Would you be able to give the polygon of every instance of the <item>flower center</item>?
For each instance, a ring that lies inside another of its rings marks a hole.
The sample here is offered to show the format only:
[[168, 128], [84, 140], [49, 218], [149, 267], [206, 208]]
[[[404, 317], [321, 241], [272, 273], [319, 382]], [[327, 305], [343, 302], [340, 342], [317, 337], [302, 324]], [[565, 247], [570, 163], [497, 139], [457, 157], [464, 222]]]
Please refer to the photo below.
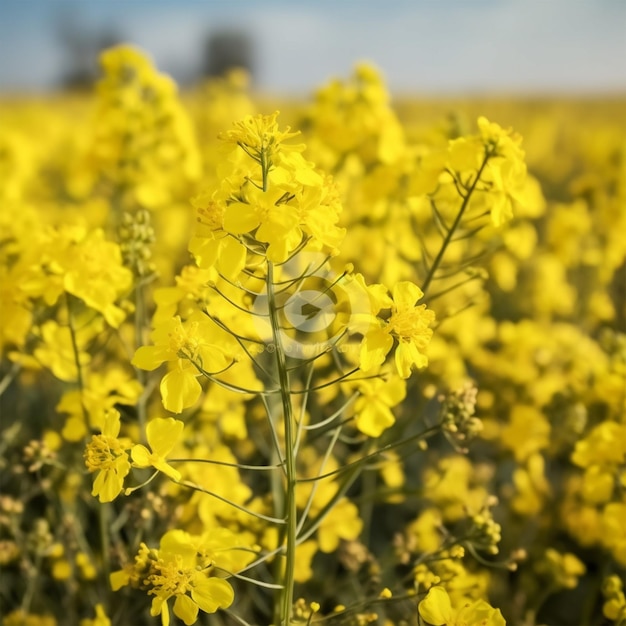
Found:
[[403, 307], [394, 309], [389, 321], [389, 330], [400, 339], [408, 340], [413, 338], [426, 326], [421, 308], [417, 307]]
[[198, 322], [188, 322], [188, 328], [183, 327], [180, 321], [169, 335], [170, 345], [170, 351], [182, 358], [187, 358], [193, 360], [198, 350], [200, 342], [197, 337], [192, 336], [197, 334]]
[[90, 472], [98, 470], [107, 470], [114, 467], [116, 459], [124, 453], [119, 440], [100, 434], [93, 436], [91, 441], [87, 444], [84, 455], [85, 463]]
[[197, 209], [198, 220], [203, 224], [207, 225], [212, 230], [219, 230], [223, 229], [223, 224], [225, 208], [211, 199], [206, 207], [202, 207]]
[[145, 582], [153, 588], [148, 592], [157, 595], [183, 595], [192, 589], [190, 583], [194, 571], [183, 567], [181, 558], [177, 555], [174, 560], [166, 560], [160, 559], [152, 564], [153, 571]]

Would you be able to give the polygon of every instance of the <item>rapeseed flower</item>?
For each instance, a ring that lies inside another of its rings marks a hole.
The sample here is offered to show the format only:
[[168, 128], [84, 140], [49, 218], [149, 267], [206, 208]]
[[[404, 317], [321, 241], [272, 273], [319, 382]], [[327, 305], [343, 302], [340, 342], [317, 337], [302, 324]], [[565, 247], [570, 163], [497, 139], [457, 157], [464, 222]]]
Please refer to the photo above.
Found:
[[80, 626], [111, 626], [111, 622], [107, 615], [105, 610], [102, 604], [98, 603], [95, 607], [95, 617], [92, 619], [84, 619], [80, 621]]
[[273, 157], [278, 150], [292, 150], [301, 151], [305, 148], [303, 144], [283, 144], [284, 141], [300, 134], [299, 132], [290, 132], [289, 126], [285, 131], [280, 131], [276, 120], [280, 112], [276, 111], [270, 115], [248, 115], [244, 119], [234, 123], [234, 128], [221, 134], [220, 138], [228, 142], [235, 143], [244, 149], [247, 154], [257, 161], [270, 164]]
[[359, 431], [371, 437], [378, 437], [388, 428], [395, 423], [395, 418], [391, 410], [395, 406], [399, 404], [406, 396], [406, 384], [404, 380], [394, 375], [390, 375], [388, 381], [381, 378], [366, 379], [359, 382], [357, 387], [359, 395], [354, 404], [355, 423]]
[[394, 358], [397, 371], [401, 378], [408, 378], [413, 367], [422, 368], [427, 365], [428, 359], [425, 351], [433, 332], [429, 327], [435, 318], [434, 312], [426, 308], [426, 305], [416, 306], [416, 302], [424, 295], [420, 288], [408, 281], [402, 281], [393, 288], [393, 299], [390, 304], [391, 313], [388, 321], [378, 320], [378, 327], [366, 333], [360, 350], [360, 366], [363, 371], [367, 372], [382, 364], [393, 346], [395, 338], [397, 342]]
[[150, 612], [152, 616], [161, 615], [162, 626], [170, 626], [170, 612], [169, 601], [174, 598], [173, 613], [189, 626], [196, 621], [200, 609], [208, 613], [213, 613], [221, 608], [226, 608], [232, 604], [235, 592], [226, 580], [211, 575], [213, 563], [204, 556], [196, 538], [181, 530], [170, 530], [161, 539], [159, 549], [149, 549], [146, 545], [142, 544], [133, 564], [111, 574], [111, 585], [115, 591], [126, 584], [146, 590], [153, 598]]
[[210, 373], [223, 370], [230, 364], [224, 350], [217, 342], [216, 329], [212, 323], [202, 320], [188, 320], [183, 323], [179, 315], [157, 324], [151, 336], [155, 345], [139, 347], [131, 361], [134, 366], [151, 372], [165, 362], [170, 363], [172, 367], [162, 380], [160, 386], [163, 404], [166, 409], [178, 414], [185, 408], [192, 406], [200, 398], [201, 386], [196, 378], [202, 374], [198, 368]]
[[172, 418], [156, 418], [149, 422], [146, 428], [146, 434], [150, 450], [141, 444], [134, 445], [131, 451], [131, 456], [134, 466], [142, 468], [153, 467], [178, 482], [181, 477], [181, 473], [166, 462], [166, 457], [177, 443], [184, 428], [183, 422]]
[[466, 601], [461, 608], [453, 608], [447, 592], [442, 586], [435, 586], [430, 589], [426, 597], [419, 603], [419, 613], [421, 618], [433, 626], [505, 626], [505, 621], [500, 611], [492, 607], [484, 600]]
[[123, 488], [124, 479], [128, 474], [131, 468], [127, 451], [130, 447], [130, 442], [124, 439], [118, 439], [121, 423], [119, 411], [110, 408], [105, 417], [101, 434], [92, 436], [91, 441], [87, 444], [84, 454], [85, 464], [90, 472], [98, 472], [93, 484], [92, 495], [98, 497], [101, 502], [111, 502], [119, 495]]

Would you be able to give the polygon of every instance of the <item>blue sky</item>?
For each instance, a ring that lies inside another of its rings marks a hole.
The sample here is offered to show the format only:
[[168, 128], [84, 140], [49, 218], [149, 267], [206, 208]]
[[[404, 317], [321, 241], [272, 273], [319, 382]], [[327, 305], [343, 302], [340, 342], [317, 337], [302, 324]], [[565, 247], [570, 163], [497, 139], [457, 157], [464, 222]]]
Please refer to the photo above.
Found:
[[59, 42], [59, 24], [72, 19], [86, 38], [108, 28], [148, 51], [161, 69], [183, 79], [199, 67], [199, 52], [208, 34], [222, 28], [237, 28], [249, 33], [255, 43], [257, 87], [270, 92], [305, 94], [333, 76], [346, 76], [358, 60], [372, 60], [383, 72], [392, 91], [439, 94], [492, 93], [626, 92], [626, 0], [309, 0], [0, 0], [0, 90], [37, 89], [52, 87], [61, 75], [66, 56]]

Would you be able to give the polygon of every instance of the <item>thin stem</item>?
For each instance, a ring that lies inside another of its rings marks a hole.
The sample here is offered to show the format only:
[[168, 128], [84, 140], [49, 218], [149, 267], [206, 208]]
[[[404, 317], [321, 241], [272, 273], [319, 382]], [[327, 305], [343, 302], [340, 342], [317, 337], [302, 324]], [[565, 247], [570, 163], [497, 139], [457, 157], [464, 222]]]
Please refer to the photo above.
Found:
[[243, 512], [268, 522], [275, 524], [283, 524], [286, 522], [282, 519], [269, 516], [253, 511], [226, 498], [216, 493], [206, 489], [190, 481], [177, 481], [173, 480], [173, 482], [192, 489], [212, 496], [221, 501], [226, 503]]
[[[313, 485], [299, 523], [297, 529], [298, 534], [301, 532], [308, 516], [308, 514], [313, 503], [315, 494], [317, 490], [318, 483], [316, 480]], [[332, 452], [341, 432], [341, 425], [335, 429], [335, 430], [320, 466], [319, 471], [321, 473], [332, 454]]]
[[330, 416], [322, 421], [316, 423], [311, 425], [304, 425], [301, 429], [308, 431], [312, 431], [317, 430], [326, 426], [333, 422], [337, 417], [341, 416], [351, 403], [357, 399], [359, 395], [359, 392], [355, 392], [352, 396], [350, 396], [346, 402]]
[[103, 561], [103, 577], [106, 582], [105, 587], [107, 595], [110, 589], [109, 582], [111, 572], [109, 559], [110, 551], [110, 525], [109, 521], [110, 513], [110, 508], [109, 503], [103, 503], [98, 507], [99, 521], [99, 529], [101, 541], [101, 549]]
[[264, 588], [273, 589], [283, 589], [282, 585], [271, 583], [264, 582], [250, 577], [244, 576], [240, 574], [232, 572], [226, 569], [222, 568], [218, 566], [214, 566], [214, 569], [234, 578], [245, 581], [250, 583]]
[[39, 583], [39, 574], [41, 570], [42, 556], [38, 553], [35, 558], [34, 566], [30, 573], [31, 575], [27, 577], [27, 585], [26, 590], [22, 599], [21, 609], [24, 613], [28, 613], [34, 594]]
[[442, 296], [455, 290], [461, 287], [466, 284], [475, 280], [478, 280], [482, 277], [474, 275], [475, 276], [470, 276], [442, 290], [437, 292], [430, 297], [431, 302]]
[[80, 393], [81, 401], [81, 408], [85, 422], [88, 426], [89, 422], [89, 416], [83, 401], [85, 388], [80, 359], [80, 352], [77, 339], [76, 330], [74, 322], [73, 300], [74, 296], [67, 292], [65, 292], [68, 315], [68, 323], [74, 359], [77, 372], [77, 381]]
[[18, 374], [22, 367], [20, 363], [13, 363], [12, 367], [5, 375], [0, 382], [0, 396], [4, 393]]
[[463, 197], [463, 201], [453, 223], [449, 229], [446, 236], [443, 241], [438, 253], [430, 268], [427, 276], [422, 287], [422, 291], [425, 295], [429, 287], [449, 245], [451, 243], [453, 236], [461, 222], [477, 184], [488, 161], [492, 157], [492, 152], [486, 148], [483, 160], [472, 183], [467, 192]]
[[[304, 423], [306, 411], [308, 400], [308, 394], [305, 394], [303, 398], [302, 398], [300, 414], [297, 424], [296, 440], [294, 446], [296, 456], [299, 448], [301, 438], [304, 427]], [[311, 363], [308, 371], [305, 386], [306, 389], [310, 386], [312, 379], [314, 370], [313, 363]]]
[[312, 482], [340, 474], [362, 464], [387, 452], [411, 442], [421, 439], [440, 430], [439, 424], [416, 434], [401, 440], [390, 443], [375, 451], [367, 454], [363, 457], [355, 461], [345, 464], [337, 469], [322, 475], [312, 478], [302, 478], [298, 480], [299, 483]]
[[295, 578], [295, 557], [297, 526], [296, 489], [297, 484], [294, 446], [295, 442], [293, 413], [290, 392], [290, 383], [286, 365], [286, 359], [281, 340], [281, 330], [276, 305], [273, 280], [274, 270], [272, 262], [268, 261], [268, 271], [266, 280], [268, 296], [268, 306], [274, 343], [283, 411], [286, 483], [284, 516], [286, 525], [285, 534], [285, 567], [280, 607], [280, 625], [289, 626], [291, 617]]
[[234, 463], [212, 459], [200, 459], [188, 458], [180, 459], [176, 458], [174, 459], [168, 458], [166, 462], [171, 463], [179, 462], [188, 463], [204, 463], [236, 468], [240, 470], [269, 471], [282, 468], [282, 464], [278, 464], [265, 466], [250, 465]]
[[[135, 348], [138, 349], [145, 344], [144, 337], [146, 306], [145, 308], [144, 292], [143, 285], [138, 281], [135, 286], [135, 312], [134, 317], [135, 339]], [[147, 406], [148, 396], [142, 393], [137, 402], [136, 408], [142, 441], [142, 443], [146, 444], [146, 437], [145, 433]], [[137, 367], [135, 368], [137, 379], [144, 390], [147, 382], [147, 372]]]
[[340, 499], [344, 497], [348, 490], [358, 477], [362, 469], [360, 466], [352, 466], [348, 472], [348, 475], [344, 477], [342, 482], [337, 491], [329, 501], [324, 506], [309, 526], [298, 538], [298, 543], [302, 543], [314, 534], [323, 521], [339, 501]]

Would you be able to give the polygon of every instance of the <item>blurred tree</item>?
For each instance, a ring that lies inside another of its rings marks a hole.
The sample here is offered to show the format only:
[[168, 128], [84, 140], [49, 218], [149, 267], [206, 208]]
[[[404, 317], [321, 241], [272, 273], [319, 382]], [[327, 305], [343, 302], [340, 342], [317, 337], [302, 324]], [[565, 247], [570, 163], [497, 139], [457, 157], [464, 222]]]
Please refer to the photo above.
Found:
[[249, 33], [239, 30], [224, 29], [210, 33], [207, 39], [205, 50], [204, 68], [203, 72], [205, 76], [221, 76], [230, 69], [238, 67], [246, 69], [252, 78], [254, 74], [254, 42]]
[[97, 31], [87, 28], [75, 12], [70, 11], [66, 6], [59, 10], [55, 19], [57, 36], [64, 51], [64, 60], [61, 73], [58, 80], [60, 88], [85, 89], [90, 88], [99, 76], [98, 58], [101, 51], [122, 42], [123, 38], [116, 28], [110, 25], [104, 25]]

